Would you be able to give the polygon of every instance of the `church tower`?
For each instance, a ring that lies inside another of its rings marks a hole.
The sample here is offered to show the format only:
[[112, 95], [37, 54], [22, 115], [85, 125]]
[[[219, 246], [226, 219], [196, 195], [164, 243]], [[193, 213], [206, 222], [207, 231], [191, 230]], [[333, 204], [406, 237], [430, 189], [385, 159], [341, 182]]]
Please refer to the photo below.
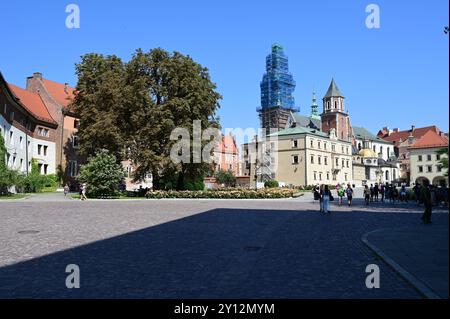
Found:
[[344, 97], [335, 83], [334, 78], [332, 80], [326, 94], [323, 99], [323, 112], [321, 116], [322, 124], [322, 130], [327, 133], [334, 128], [338, 139], [346, 141], [351, 141], [352, 133], [349, 117], [345, 110]]

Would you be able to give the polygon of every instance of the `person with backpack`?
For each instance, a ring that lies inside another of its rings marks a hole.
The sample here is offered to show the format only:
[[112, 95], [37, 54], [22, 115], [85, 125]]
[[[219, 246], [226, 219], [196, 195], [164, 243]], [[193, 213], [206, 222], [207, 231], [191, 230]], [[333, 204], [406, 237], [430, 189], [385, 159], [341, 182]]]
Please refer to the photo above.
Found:
[[346, 195], [348, 200], [348, 205], [349, 207], [352, 206], [353, 192], [353, 190], [350, 184], [348, 184], [347, 187], [346, 191]]
[[345, 197], [345, 190], [343, 186], [340, 186], [337, 191], [339, 199], [338, 205], [341, 206], [342, 206], [343, 200], [344, 195]]

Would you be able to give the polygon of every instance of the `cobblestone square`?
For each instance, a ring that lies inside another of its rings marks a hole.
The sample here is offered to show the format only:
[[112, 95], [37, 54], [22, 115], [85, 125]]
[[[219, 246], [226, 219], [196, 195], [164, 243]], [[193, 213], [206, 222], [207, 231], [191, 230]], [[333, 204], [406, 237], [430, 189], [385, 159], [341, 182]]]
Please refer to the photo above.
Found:
[[[0, 238], [0, 298], [421, 298], [422, 294], [374, 254], [360, 239], [363, 234], [378, 229], [420, 225], [421, 208], [413, 204], [376, 204], [366, 209], [358, 199], [353, 207], [331, 205], [333, 213], [329, 215], [319, 214], [317, 205], [308, 198], [283, 200], [166, 200], [94, 201], [61, 200], [57, 196], [46, 198], [37, 196], [23, 201], [0, 202]], [[374, 263], [380, 267], [381, 289], [367, 289], [365, 267]], [[80, 267], [80, 289], [68, 289], [65, 284], [66, 276], [65, 269], [71, 263]], [[434, 214], [432, 227], [448, 224], [448, 214], [442, 208]]]

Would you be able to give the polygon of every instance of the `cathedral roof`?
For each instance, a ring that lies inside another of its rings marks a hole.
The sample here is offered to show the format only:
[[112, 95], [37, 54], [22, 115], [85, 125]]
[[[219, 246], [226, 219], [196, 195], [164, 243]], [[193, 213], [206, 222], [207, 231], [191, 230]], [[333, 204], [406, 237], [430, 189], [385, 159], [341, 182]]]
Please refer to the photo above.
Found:
[[336, 84], [333, 78], [328, 89], [324, 98], [333, 97], [343, 97], [343, 96]]
[[305, 116], [297, 113], [293, 113], [293, 116], [295, 121], [298, 126], [308, 127], [311, 128], [315, 128], [320, 129], [321, 127], [321, 118], [317, 119], [309, 116]]
[[373, 134], [365, 128], [363, 127], [352, 126], [353, 132], [356, 139], [367, 140], [375, 142], [390, 144], [394, 144], [393, 143], [385, 140]]

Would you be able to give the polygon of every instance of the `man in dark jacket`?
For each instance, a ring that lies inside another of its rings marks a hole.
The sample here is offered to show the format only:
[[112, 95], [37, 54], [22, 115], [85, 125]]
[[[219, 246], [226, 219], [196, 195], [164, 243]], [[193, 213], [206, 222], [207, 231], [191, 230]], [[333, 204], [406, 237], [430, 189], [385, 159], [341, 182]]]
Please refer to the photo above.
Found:
[[423, 180], [423, 185], [420, 190], [420, 197], [422, 202], [424, 203], [425, 209], [422, 219], [425, 224], [429, 224], [431, 223], [432, 205], [431, 193], [429, 187], [429, 183], [427, 180]]

